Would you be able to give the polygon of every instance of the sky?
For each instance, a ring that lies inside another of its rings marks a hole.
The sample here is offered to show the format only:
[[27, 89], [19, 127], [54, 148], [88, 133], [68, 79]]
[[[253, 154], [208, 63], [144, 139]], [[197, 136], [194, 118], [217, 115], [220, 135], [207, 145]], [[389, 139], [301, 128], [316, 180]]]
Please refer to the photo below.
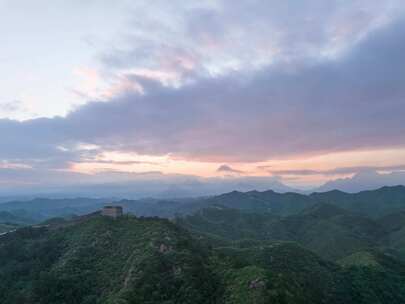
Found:
[[0, 0], [0, 189], [44, 188], [48, 185], [73, 185], [79, 183], [99, 183], [148, 178], [167, 179], [183, 176], [200, 178], [229, 179], [260, 178], [279, 181], [294, 188], [312, 188], [332, 180], [350, 178], [364, 171], [378, 171], [381, 175], [405, 172], [405, 3], [401, 0], [305, 0], [301, 1], [217, 0], [194, 1], [94, 0], [85, 1], [39, 0]]

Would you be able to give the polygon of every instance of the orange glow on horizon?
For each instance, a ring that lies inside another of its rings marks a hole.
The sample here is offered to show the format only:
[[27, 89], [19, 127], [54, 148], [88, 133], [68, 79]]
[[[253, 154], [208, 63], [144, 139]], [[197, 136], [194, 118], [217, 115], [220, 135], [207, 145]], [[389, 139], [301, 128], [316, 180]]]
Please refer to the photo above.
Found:
[[[279, 160], [271, 160], [251, 163], [235, 162], [228, 164], [231, 168], [241, 172], [218, 172], [217, 170], [224, 162], [211, 162], [193, 161], [185, 159], [180, 159], [167, 155], [162, 156], [140, 155], [132, 153], [112, 152], [105, 152], [90, 160], [85, 160], [72, 164], [70, 170], [83, 173], [94, 174], [105, 171], [112, 171], [132, 173], [157, 172], [168, 175], [173, 174], [192, 175], [202, 177], [235, 176], [279, 176], [284, 183], [291, 185], [318, 185], [333, 179], [351, 177], [354, 173], [347, 172], [325, 173], [323, 171], [333, 170], [337, 168], [375, 167], [380, 168], [405, 164], [405, 148], [399, 149], [371, 150], [367, 151], [352, 151], [326, 154], [305, 158], [295, 158]], [[298, 174], [275, 174], [274, 172], [292, 171], [297, 170]], [[306, 174], [299, 174], [300, 170], [311, 170]]]

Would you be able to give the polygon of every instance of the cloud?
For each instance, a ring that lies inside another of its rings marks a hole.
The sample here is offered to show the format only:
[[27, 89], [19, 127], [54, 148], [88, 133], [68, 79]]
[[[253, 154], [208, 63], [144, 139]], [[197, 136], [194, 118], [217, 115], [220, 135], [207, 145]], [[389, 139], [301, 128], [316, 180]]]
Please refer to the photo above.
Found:
[[[332, 1], [328, 2], [311, 0], [302, 4], [274, 1], [208, 2], [180, 5], [178, 0], [167, 13], [161, 8], [169, 6], [160, 2], [128, 32], [127, 46], [111, 50], [103, 56], [104, 68], [116, 73], [127, 87], [142, 87], [143, 91], [125, 90], [101, 100], [95, 100], [77, 108], [64, 117], [42, 118], [20, 121], [0, 119], [1, 159], [15, 163], [66, 170], [71, 162], [80, 162], [101, 151], [117, 151], [223, 163], [264, 161], [277, 158], [361, 149], [405, 146], [405, 86], [404, 59], [405, 41], [405, 24], [397, 1], [382, 2], [378, 1]], [[91, 152], [75, 148], [78, 143], [94, 145], [99, 148]], [[181, 18], [177, 19], [170, 13], [180, 7]], [[162, 75], [175, 75], [175, 81], [163, 80]], [[310, 175], [315, 172], [306, 170], [298, 173]], [[151, 7], [145, 2], [146, 11]]]
[[17, 112], [22, 113], [26, 113], [26, 109], [25, 109], [22, 101], [18, 100], [11, 100], [13, 101], [4, 102], [0, 102], [0, 115], [7, 115], [17, 113]]
[[147, 164], [152, 165], [157, 164], [156, 162], [144, 161], [138, 161], [126, 160], [122, 161], [110, 160], [82, 160], [85, 161], [87, 163], [101, 164], [118, 165], [134, 165]]
[[[319, 0], [308, 0], [298, 3], [294, 0], [282, 1], [237, 1], [228, 0], [189, 2], [174, 0], [169, 3], [165, 1], [155, 1], [151, 4], [145, 3], [134, 8], [132, 27], [128, 28], [121, 47], [114, 44], [114, 48], [102, 56], [104, 63], [117, 69], [145, 68], [176, 72], [180, 78], [187, 76], [191, 70], [199, 75], [214, 74], [222, 74], [235, 70], [250, 70], [275, 62], [296, 63], [305, 59], [317, 60], [321, 56], [334, 56], [354, 44], [370, 31], [383, 25], [402, 11], [404, 7], [400, 0], [376, 1], [360, 0], [356, 1], [340, 0], [323, 1]], [[176, 64], [179, 58], [186, 58], [187, 65]]]
[[370, 171], [361, 172], [351, 177], [347, 178], [333, 180], [328, 182], [316, 189], [317, 192], [321, 192], [328, 191], [336, 189], [347, 192], [356, 192], [375, 189], [385, 186], [392, 186], [405, 185], [405, 172], [403, 171], [394, 172], [386, 174], [381, 174], [372, 170], [368, 170]]
[[79, 196], [102, 197], [109, 197], [113, 196], [130, 198], [151, 197], [179, 197], [200, 196], [210, 194], [218, 194], [235, 190], [243, 191], [258, 190], [262, 191], [271, 189], [281, 193], [294, 190], [284, 185], [275, 177], [238, 176], [214, 178], [202, 178], [194, 176], [177, 174], [164, 174], [158, 171], [131, 173], [111, 171], [100, 172], [94, 175], [54, 170], [32, 170], [19, 168], [5, 169], [0, 169], [0, 195], [39, 195], [71, 197]]
[[21, 102], [16, 100], [14, 101], [4, 103], [0, 103], [0, 110], [6, 112], [13, 112], [18, 110], [20, 106]]
[[246, 172], [239, 170], [233, 168], [228, 165], [221, 165], [216, 171], [220, 173], [231, 173], [242, 174]]
[[149, 79], [134, 76], [133, 80], [142, 83], [147, 93], [143, 95], [131, 92], [124, 93], [106, 102], [90, 102], [64, 117], [36, 119], [22, 122], [0, 119], [0, 133], [4, 147], [0, 152], [1, 158], [24, 157], [71, 157], [78, 152], [56, 150], [56, 146], [78, 142], [94, 144], [106, 150], [133, 151], [142, 154], [160, 155], [171, 154], [175, 156], [212, 161], [258, 161], [280, 156], [404, 145], [405, 90], [403, 86], [405, 75], [402, 68], [405, 30], [404, 20], [373, 33], [339, 60], [328, 60], [306, 66], [294, 72], [284, 70], [284, 66], [273, 66], [250, 73], [235, 72], [223, 77], [211, 78], [196, 78], [194, 82], [178, 88], [167, 87]]
[[281, 176], [291, 176], [289, 175], [298, 176], [323, 175], [326, 176], [337, 175], [341, 175], [356, 174], [362, 172], [388, 171], [389, 172], [401, 171], [405, 170], [405, 165], [396, 165], [392, 166], [362, 166], [344, 167], [336, 168], [328, 170], [306, 170], [308, 169], [300, 170], [268, 170], [268, 172], [274, 175]]

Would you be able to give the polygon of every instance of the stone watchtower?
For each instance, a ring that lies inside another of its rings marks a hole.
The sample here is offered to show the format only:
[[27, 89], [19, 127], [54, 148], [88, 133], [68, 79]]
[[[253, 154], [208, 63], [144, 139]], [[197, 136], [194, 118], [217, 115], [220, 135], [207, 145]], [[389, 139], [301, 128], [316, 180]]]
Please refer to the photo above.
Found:
[[109, 205], [111, 206], [105, 206], [102, 210], [101, 214], [104, 216], [112, 217], [113, 218], [117, 218], [123, 215], [123, 208], [120, 206], [115, 206]]

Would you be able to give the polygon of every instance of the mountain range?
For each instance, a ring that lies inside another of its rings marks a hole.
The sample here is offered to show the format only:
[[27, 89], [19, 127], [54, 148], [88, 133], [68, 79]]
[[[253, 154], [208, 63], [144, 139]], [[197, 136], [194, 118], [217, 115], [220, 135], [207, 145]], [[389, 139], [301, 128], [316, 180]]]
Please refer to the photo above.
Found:
[[278, 193], [271, 190], [242, 192], [234, 191], [215, 196], [164, 200], [159, 199], [123, 200], [114, 203], [123, 206], [127, 214], [117, 219], [102, 216], [99, 211], [111, 199], [36, 199], [29, 201], [16, 201], [0, 204], [0, 303], [80, 304], [185, 303], [261, 303], [296, 304], [305, 303], [376, 304], [405, 302], [405, 186], [394, 186], [352, 194], [340, 191], [318, 192], [307, 195], [296, 193]]
[[84, 198], [58, 199], [39, 198], [26, 201], [13, 201], [0, 204], [0, 211], [5, 211], [27, 219], [29, 223], [42, 221], [54, 217], [70, 217], [74, 215], [83, 215], [98, 210], [104, 205], [112, 202], [123, 206], [126, 211], [139, 216], [156, 216], [170, 218], [180, 215], [190, 214], [207, 207], [216, 205], [241, 210], [270, 213], [274, 215], [285, 216], [296, 214], [305, 209], [320, 203], [327, 203], [358, 214], [375, 218], [405, 209], [405, 186], [395, 186], [393, 187], [383, 187], [379, 189], [354, 193], [348, 193], [336, 190], [325, 192], [315, 192], [307, 195], [293, 192], [279, 193], [272, 190], [262, 191], [252, 191], [244, 192], [234, 191], [219, 195], [195, 198], [159, 199], [150, 198], [135, 200], [116, 200], [109, 198], [100, 199]]
[[[279, 219], [269, 218], [269, 225], [260, 213], [255, 215], [239, 210], [224, 209], [212, 207], [197, 214], [195, 218], [186, 218], [183, 223], [174, 223], [166, 219], [148, 218], [138, 218], [128, 215], [115, 219], [104, 217], [97, 213], [68, 220], [57, 220], [49, 224], [22, 228], [0, 237], [0, 303], [83, 304], [98, 303], [102, 304], [163, 303], [218, 303], [275, 303], [280, 304], [329, 303], [334, 304], [369, 303], [405, 303], [405, 265], [393, 255], [378, 249], [359, 245], [356, 251], [347, 251], [337, 259], [325, 259], [307, 248], [304, 230], [297, 236], [298, 242], [282, 240], [260, 240], [267, 234], [258, 227], [278, 225]], [[327, 205], [311, 207], [300, 213], [296, 219], [287, 217], [285, 224], [297, 233], [302, 228], [291, 226], [292, 222], [297, 221], [310, 226], [311, 221], [324, 223], [312, 228], [323, 230], [332, 217], [332, 226], [341, 226], [346, 219], [346, 212]], [[342, 231], [339, 236], [348, 235], [352, 232], [360, 235], [366, 232], [356, 224]], [[204, 233], [194, 231], [196, 219], [202, 219], [207, 225]], [[233, 226], [231, 231], [222, 234], [233, 221], [236, 215], [238, 224]], [[194, 223], [193, 229], [185, 228], [185, 223]], [[379, 233], [370, 232], [369, 236], [380, 237]], [[247, 227], [254, 233], [246, 234]], [[321, 236], [327, 238], [328, 231]], [[216, 234], [224, 237], [215, 239]], [[356, 223], [364, 221], [352, 219]], [[226, 221], [220, 221], [225, 215]]]

